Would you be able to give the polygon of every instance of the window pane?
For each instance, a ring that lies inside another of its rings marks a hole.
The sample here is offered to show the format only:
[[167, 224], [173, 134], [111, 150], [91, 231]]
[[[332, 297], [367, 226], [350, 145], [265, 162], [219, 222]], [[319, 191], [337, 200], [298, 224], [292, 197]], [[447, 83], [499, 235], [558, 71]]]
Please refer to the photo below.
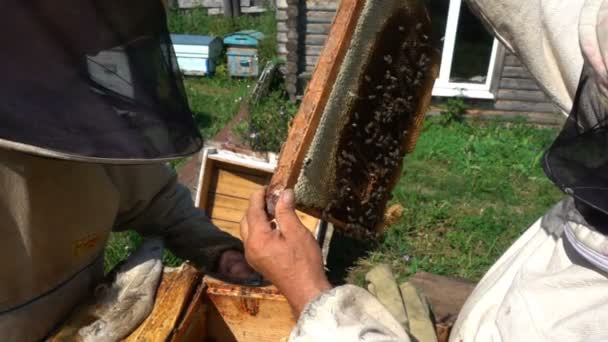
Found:
[[479, 19], [472, 13], [467, 5], [463, 1], [458, 25], [455, 48], [450, 79], [451, 82], [467, 83], [485, 83], [488, 72], [489, 64], [491, 56], [494, 38], [485, 28]]

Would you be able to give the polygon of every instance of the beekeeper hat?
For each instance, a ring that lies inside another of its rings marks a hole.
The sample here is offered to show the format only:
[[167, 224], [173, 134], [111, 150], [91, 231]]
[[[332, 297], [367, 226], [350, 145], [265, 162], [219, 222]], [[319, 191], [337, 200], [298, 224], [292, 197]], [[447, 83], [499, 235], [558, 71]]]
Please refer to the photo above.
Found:
[[608, 0], [588, 0], [582, 11], [580, 23], [580, 44], [586, 60], [573, 108], [561, 133], [545, 154], [543, 160], [543, 166], [547, 175], [556, 185], [579, 201], [595, 209], [608, 214], [608, 74], [607, 70], [608, 54]]
[[167, 28], [165, 10], [161, 0], [35, 0], [31, 1], [7, 0], [0, 5], [0, 43], [3, 51], [0, 55], [0, 83], [2, 98], [0, 102], [0, 147], [54, 158], [105, 163], [137, 163], [167, 161], [194, 153], [202, 147], [202, 139], [190, 111]]

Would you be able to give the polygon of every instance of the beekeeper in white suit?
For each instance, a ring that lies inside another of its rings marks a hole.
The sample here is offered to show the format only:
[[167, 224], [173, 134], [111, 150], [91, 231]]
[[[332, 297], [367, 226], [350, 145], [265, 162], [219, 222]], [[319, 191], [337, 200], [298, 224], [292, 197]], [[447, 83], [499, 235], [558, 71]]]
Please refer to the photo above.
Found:
[[[36, 341], [43, 338], [62, 322], [73, 308], [87, 296], [103, 276], [103, 253], [111, 230], [135, 229], [144, 236], [162, 238], [170, 249], [180, 257], [191, 260], [205, 270], [235, 281], [255, 281], [255, 275], [245, 262], [240, 241], [219, 230], [193, 205], [189, 191], [176, 183], [176, 175], [163, 162], [196, 153], [203, 143], [189, 111], [167, 31], [162, 1], [84, 0], [35, 1], [8, 0], [0, 4], [0, 74], [0, 261], [0, 341]], [[130, 314], [123, 324], [138, 324]], [[138, 293], [143, 298], [154, 299], [154, 293]], [[144, 287], [155, 292], [155, 286]], [[145, 311], [137, 320], [145, 318]]]
[[[564, 111], [571, 114], [561, 134], [545, 155], [542, 163], [547, 174], [568, 196], [524, 233], [485, 275], [463, 308], [451, 336], [451, 341], [608, 341], [608, 192], [608, 0], [470, 0], [469, 5], [507, 47], [518, 55], [546, 92]], [[409, 341], [408, 334], [376, 299], [363, 289], [348, 285], [332, 289], [324, 276], [319, 249], [293, 213], [293, 192], [283, 193], [277, 209], [277, 218], [281, 231], [271, 230], [263, 212], [263, 194], [256, 194], [242, 226], [247, 258], [251, 265], [276, 284], [287, 297], [300, 319], [291, 335], [291, 341]]]

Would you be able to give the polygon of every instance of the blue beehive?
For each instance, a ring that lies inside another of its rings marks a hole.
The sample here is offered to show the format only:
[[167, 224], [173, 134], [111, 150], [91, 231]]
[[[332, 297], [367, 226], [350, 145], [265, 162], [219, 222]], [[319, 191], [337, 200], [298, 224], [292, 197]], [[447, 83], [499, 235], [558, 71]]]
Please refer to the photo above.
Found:
[[172, 34], [171, 38], [179, 67], [183, 74], [200, 76], [205, 75], [210, 75], [214, 73], [217, 58], [221, 55], [222, 49], [222, 41], [217, 37], [197, 35], [186, 35]]
[[228, 47], [227, 52], [228, 68], [230, 76], [239, 77], [257, 77], [259, 74], [259, 63], [258, 46], [260, 41], [264, 39], [264, 34], [260, 32], [251, 30], [246, 30], [233, 33], [224, 38], [224, 44]]

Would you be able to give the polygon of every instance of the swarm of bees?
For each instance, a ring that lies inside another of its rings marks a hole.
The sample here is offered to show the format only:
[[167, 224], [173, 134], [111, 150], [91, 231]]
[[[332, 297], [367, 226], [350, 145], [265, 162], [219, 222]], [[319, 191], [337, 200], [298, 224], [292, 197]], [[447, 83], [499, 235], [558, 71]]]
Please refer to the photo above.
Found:
[[408, 33], [403, 25], [406, 15], [396, 14], [385, 26], [377, 40], [369, 62], [361, 77], [357, 94], [353, 94], [353, 104], [350, 110], [351, 115], [340, 136], [336, 156], [336, 192], [328, 207], [324, 210], [324, 215], [345, 223], [345, 233], [359, 239], [377, 239], [376, 227], [383, 222], [385, 204], [390, 200], [394, 180], [400, 173], [402, 161], [406, 151], [404, 145], [417, 110], [432, 60], [427, 54], [430, 48], [429, 38], [423, 33], [421, 23]]

